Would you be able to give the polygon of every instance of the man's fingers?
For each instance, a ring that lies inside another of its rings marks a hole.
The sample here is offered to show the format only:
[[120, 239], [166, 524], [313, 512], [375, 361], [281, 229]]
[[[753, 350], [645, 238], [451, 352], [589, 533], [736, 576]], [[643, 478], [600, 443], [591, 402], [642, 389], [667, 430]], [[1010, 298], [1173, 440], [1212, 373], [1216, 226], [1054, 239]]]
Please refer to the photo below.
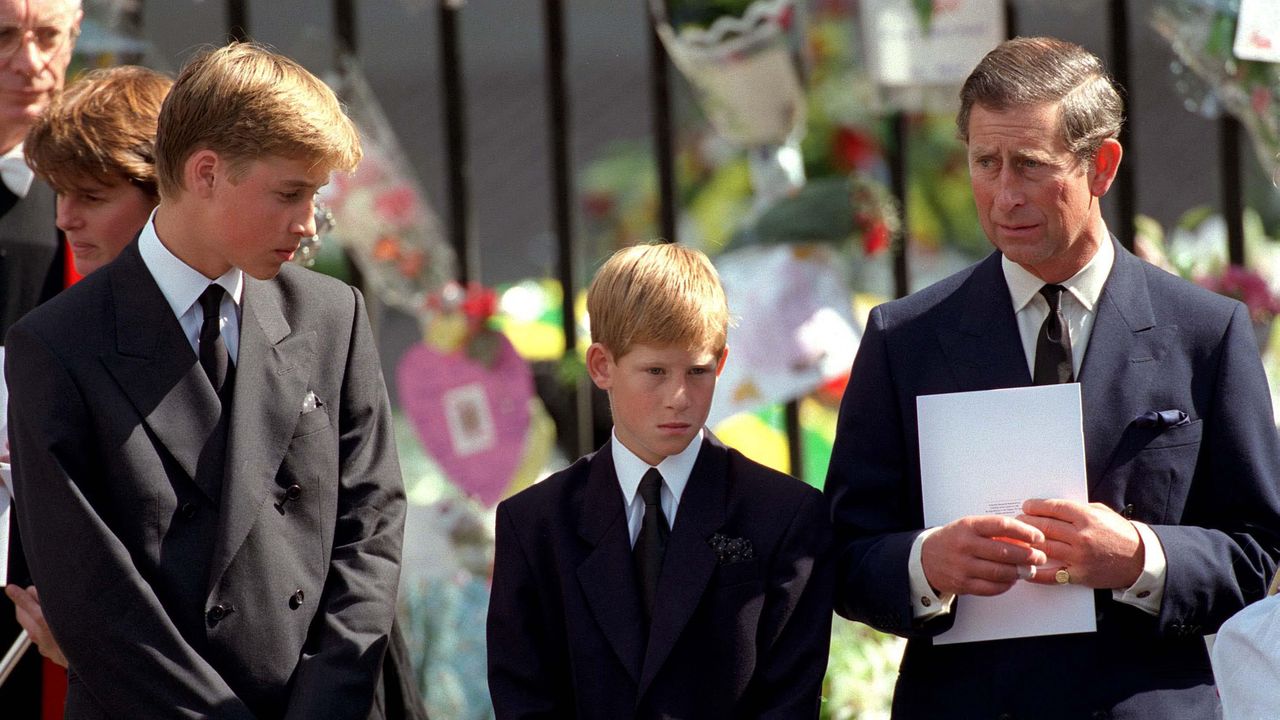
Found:
[[1056, 577], [1056, 573], [1064, 567], [1059, 564], [1051, 564], [1053, 565], [1044, 566], [1037, 568], [1035, 573], [1027, 581], [1043, 585], [1055, 585], [1059, 584]]
[[972, 578], [965, 583], [963, 594], [979, 596], [993, 596], [1001, 594], [1012, 588], [1016, 581], [1006, 582], [991, 581], [978, 578]]
[[1028, 515], [1021, 515], [1019, 520], [1039, 530], [1045, 538], [1062, 538], [1069, 537], [1076, 532], [1076, 527], [1070, 523], [1059, 519], [1046, 516]]
[[1005, 538], [1013, 541], [1031, 544], [1043, 543], [1044, 537], [1042, 531], [1035, 527], [1016, 518], [1005, 516], [975, 516], [968, 518], [970, 528], [976, 533], [987, 538]]
[[975, 556], [984, 560], [1011, 565], [1035, 565], [1047, 563], [1047, 558], [1044, 552], [1027, 544], [1007, 541], [1001, 537], [975, 544]]
[[5, 593], [17, 608], [31, 612], [33, 608], [38, 610], [39, 606], [38, 600], [26, 589], [13, 584], [5, 586]]
[[1022, 510], [1027, 515], [1055, 518], [1070, 523], [1078, 522], [1086, 516], [1088, 505], [1073, 500], [1056, 499], [1029, 499], [1023, 502]]

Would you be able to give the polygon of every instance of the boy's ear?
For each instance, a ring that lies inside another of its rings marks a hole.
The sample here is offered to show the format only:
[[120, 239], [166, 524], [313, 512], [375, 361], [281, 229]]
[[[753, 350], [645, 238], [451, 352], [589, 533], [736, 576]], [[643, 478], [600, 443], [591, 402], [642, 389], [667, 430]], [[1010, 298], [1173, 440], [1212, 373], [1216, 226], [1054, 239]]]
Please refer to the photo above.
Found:
[[614, 368], [614, 361], [611, 352], [601, 343], [597, 342], [590, 345], [586, 354], [586, 364], [588, 373], [595, 385], [602, 390], [610, 390], [612, 383], [612, 375]]
[[715, 373], [717, 378], [720, 376], [724, 368], [729, 351], [729, 347], [726, 345], [723, 349], [717, 364]]
[[190, 155], [184, 165], [184, 178], [186, 182], [186, 190], [193, 193], [199, 197], [206, 198], [211, 195], [221, 164], [221, 160], [217, 153], [208, 149], [200, 149]]

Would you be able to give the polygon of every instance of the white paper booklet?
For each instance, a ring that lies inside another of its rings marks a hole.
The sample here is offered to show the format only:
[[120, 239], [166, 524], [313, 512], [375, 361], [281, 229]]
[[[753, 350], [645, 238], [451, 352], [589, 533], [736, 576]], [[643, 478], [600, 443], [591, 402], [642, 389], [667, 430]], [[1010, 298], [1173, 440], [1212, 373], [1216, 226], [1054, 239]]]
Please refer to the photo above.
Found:
[[[985, 514], [1017, 516], [1024, 500], [1031, 498], [1059, 498], [1087, 502], [1087, 480], [1079, 383], [924, 396], [917, 398], [924, 521], [927, 527], [938, 526], [964, 516]], [[955, 626], [933, 639], [938, 644], [1096, 631], [1093, 590], [1082, 586], [1041, 585], [1019, 581], [1011, 590], [994, 597], [965, 596], [957, 599]]]

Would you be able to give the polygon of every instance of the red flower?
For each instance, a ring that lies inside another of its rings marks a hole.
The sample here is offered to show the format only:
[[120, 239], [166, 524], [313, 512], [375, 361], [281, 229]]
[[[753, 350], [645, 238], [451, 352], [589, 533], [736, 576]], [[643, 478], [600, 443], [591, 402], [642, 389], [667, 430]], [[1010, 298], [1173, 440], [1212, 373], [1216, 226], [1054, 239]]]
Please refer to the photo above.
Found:
[[851, 128], [842, 126], [837, 128], [833, 142], [834, 146], [836, 164], [842, 172], [847, 172], [855, 168], [864, 169], [872, 165], [878, 154], [878, 149], [872, 139], [866, 134]]
[[390, 190], [378, 196], [375, 201], [375, 208], [378, 213], [395, 222], [401, 222], [411, 217], [416, 212], [416, 199], [411, 188], [402, 186]]
[[886, 224], [881, 220], [877, 220], [864, 231], [863, 238], [863, 249], [865, 254], [869, 256], [874, 255], [889, 248], [891, 238], [889, 230]]
[[594, 218], [600, 218], [605, 217], [613, 210], [614, 202], [612, 195], [606, 192], [592, 192], [584, 195], [582, 202], [584, 210], [589, 217]]
[[1251, 104], [1254, 112], [1261, 116], [1265, 116], [1269, 112], [1269, 108], [1272, 98], [1270, 89], [1263, 85], [1256, 86], [1251, 95]]
[[417, 277], [421, 272], [426, 263], [426, 257], [424, 252], [417, 250], [403, 253], [397, 263], [397, 267], [402, 276], [411, 279]]
[[378, 237], [372, 251], [372, 256], [375, 260], [384, 262], [397, 260], [400, 256], [400, 241], [397, 236], [389, 234], [385, 234]]
[[461, 305], [461, 310], [471, 322], [483, 322], [494, 315], [497, 309], [497, 295], [495, 291], [474, 281], [468, 283], [466, 296]]
[[1280, 313], [1280, 301], [1271, 290], [1265, 278], [1253, 270], [1236, 265], [1230, 265], [1219, 275], [1196, 278], [1197, 283], [1209, 289], [1242, 302], [1246, 305], [1254, 322], [1267, 322]]

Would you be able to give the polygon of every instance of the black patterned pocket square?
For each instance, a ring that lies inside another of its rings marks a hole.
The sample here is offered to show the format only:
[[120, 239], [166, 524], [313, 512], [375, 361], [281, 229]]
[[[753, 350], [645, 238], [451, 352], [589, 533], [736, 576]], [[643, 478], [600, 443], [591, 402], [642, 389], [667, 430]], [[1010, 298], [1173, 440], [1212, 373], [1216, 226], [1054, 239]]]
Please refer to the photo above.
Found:
[[719, 532], [709, 538], [708, 543], [715, 553], [719, 564], [731, 564], [755, 559], [754, 549], [749, 539], [745, 538], [731, 538]]

